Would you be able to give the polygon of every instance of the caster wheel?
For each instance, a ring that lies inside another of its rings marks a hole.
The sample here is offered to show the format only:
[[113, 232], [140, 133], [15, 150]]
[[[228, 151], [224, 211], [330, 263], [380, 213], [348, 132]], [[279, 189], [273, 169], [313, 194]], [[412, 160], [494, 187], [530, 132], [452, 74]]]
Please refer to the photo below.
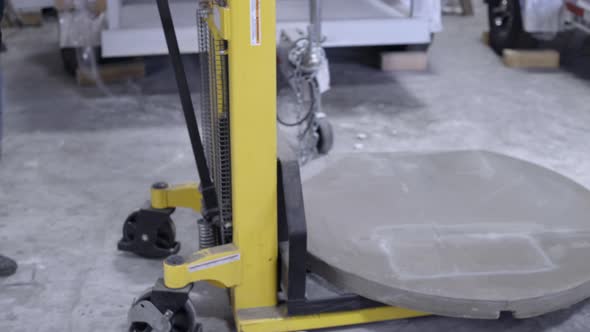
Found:
[[331, 123], [325, 118], [320, 118], [316, 120], [317, 122], [317, 127], [316, 131], [318, 139], [316, 147], [319, 154], [327, 154], [332, 149], [334, 141], [333, 130]]
[[118, 245], [119, 250], [129, 251], [146, 258], [164, 258], [176, 253], [180, 250], [180, 245], [176, 240], [175, 224], [170, 217], [173, 209], [161, 210], [151, 209], [142, 209], [131, 213], [124, 223], [123, 228], [123, 236]]
[[[155, 239], [153, 239], [154, 245], [159, 248], [166, 249], [173, 248], [176, 242], [175, 240], [176, 236], [175, 225], [171, 218], [168, 217], [165, 221], [161, 223], [160, 227], [158, 227]], [[125, 220], [123, 228], [123, 238], [132, 241], [137, 237], [140, 237], [143, 242], [149, 241], [148, 235], [142, 232], [139, 228], [140, 227], [138, 221], [139, 211], [135, 211]]]
[[195, 307], [191, 300], [187, 299], [183, 306], [174, 311], [167, 309], [162, 313], [152, 301], [152, 291], [150, 290], [140, 296], [134, 303], [129, 313], [129, 332], [202, 332], [202, 325], [197, 322], [197, 316]]

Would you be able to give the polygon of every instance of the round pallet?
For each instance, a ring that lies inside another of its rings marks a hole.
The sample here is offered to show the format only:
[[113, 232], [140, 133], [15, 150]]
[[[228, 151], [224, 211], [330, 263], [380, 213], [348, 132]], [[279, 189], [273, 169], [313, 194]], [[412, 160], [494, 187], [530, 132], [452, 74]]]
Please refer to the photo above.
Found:
[[322, 160], [324, 167], [304, 169], [304, 194], [312, 270], [336, 285], [381, 303], [447, 316], [477, 318], [498, 318], [501, 312], [511, 312], [518, 318], [536, 316], [572, 305], [590, 296], [590, 264], [586, 263], [590, 252], [590, 191], [560, 174], [528, 162], [485, 151], [455, 151], [426, 154], [377, 153], [334, 154]]

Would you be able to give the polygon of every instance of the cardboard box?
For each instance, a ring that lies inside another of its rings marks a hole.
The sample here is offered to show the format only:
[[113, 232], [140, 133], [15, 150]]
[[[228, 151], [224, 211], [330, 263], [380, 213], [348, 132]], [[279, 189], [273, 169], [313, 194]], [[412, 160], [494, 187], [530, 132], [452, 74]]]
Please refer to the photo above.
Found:
[[43, 17], [41, 12], [28, 12], [24, 13], [19, 13], [18, 17], [20, 21], [23, 25], [28, 26], [41, 26], [43, 22]]
[[[81, 4], [80, 0], [55, 0], [54, 4], [55, 8], [59, 11], [67, 11], [76, 9]], [[99, 14], [105, 11], [107, 4], [107, 0], [88, 0], [89, 7], [94, 13]]]
[[[99, 80], [103, 83], [110, 83], [128, 80], [131, 79], [139, 79], [145, 77], [145, 64], [141, 59], [123, 62], [123, 63], [104, 64], [98, 66], [97, 71], [98, 76], [100, 76]], [[77, 81], [79, 85], [96, 85], [96, 77], [91, 73], [79, 68], [76, 74]]]
[[107, 0], [96, 0], [95, 3], [94, 9], [97, 14], [98, 14], [102, 13], [106, 11], [107, 4]]
[[76, 2], [73, 0], [55, 0], [54, 3], [54, 7], [59, 11], [64, 11], [73, 10], [75, 7], [74, 3]]

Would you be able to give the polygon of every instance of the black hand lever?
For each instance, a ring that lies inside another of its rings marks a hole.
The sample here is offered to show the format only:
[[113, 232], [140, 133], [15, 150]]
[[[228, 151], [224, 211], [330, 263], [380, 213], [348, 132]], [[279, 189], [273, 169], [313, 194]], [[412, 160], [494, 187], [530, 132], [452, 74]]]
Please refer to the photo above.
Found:
[[204, 210], [206, 214], [218, 214], [218, 202], [215, 187], [212, 182], [209, 169], [207, 163], [203, 146], [199, 132], [198, 125], [183, 64], [180, 53], [169, 5], [168, 0], [156, 0], [169, 53], [173, 66], [180, 99], [190, 139], [197, 168], [201, 183], [201, 191], [203, 196]]

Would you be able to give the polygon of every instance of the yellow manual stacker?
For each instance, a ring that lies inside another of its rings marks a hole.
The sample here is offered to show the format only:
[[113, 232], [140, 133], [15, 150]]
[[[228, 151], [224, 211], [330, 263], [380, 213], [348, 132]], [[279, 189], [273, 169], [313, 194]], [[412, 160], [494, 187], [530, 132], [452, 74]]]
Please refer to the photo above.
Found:
[[[312, 300], [306, 295], [306, 229], [299, 166], [296, 158], [277, 158], [275, 0], [212, 0], [199, 2], [198, 17], [203, 85], [199, 131], [178, 47], [167, 0], [158, 0], [158, 7], [175, 72], [180, 95], [201, 183], [175, 186], [159, 183], [152, 187], [150, 205], [129, 216], [125, 223], [123, 238], [119, 243], [119, 249], [150, 257], [167, 257], [163, 263], [164, 277], [150, 291], [139, 297], [129, 312], [129, 330], [162, 332], [177, 331], [201, 331], [201, 325], [195, 319], [197, 308], [190, 302], [189, 293], [194, 283], [203, 282], [230, 289], [236, 329], [241, 332], [271, 332], [307, 330], [421, 316], [426, 314], [396, 307], [385, 306], [354, 294], [347, 294]], [[187, 257], [178, 256], [179, 245], [175, 240], [174, 225], [170, 217], [175, 208], [192, 208], [203, 216], [199, 223], [200, 251]]]

